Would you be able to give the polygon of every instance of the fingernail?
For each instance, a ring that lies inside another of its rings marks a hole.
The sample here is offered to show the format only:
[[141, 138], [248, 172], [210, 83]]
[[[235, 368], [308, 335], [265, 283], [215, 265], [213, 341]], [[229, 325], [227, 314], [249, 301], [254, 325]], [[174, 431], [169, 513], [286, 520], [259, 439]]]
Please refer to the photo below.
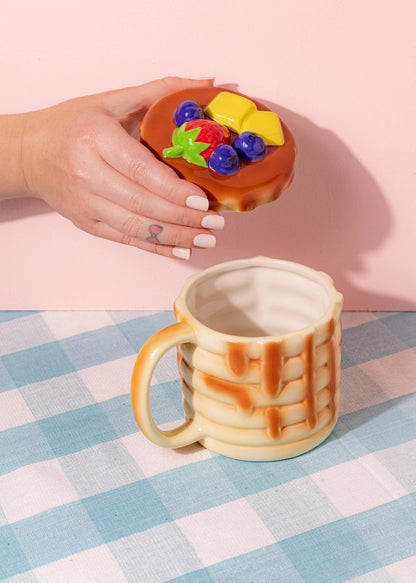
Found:
[[199, 77], [193, 79], [195, 80], [215, 80], [215, 76], [207, 76], [203, 77]]
[[189, 260], [191, 253], [191, 252], [189, 248], [175, 247], [172, 249], [172, 253], [175, 257], [187, 260]]
[[216, 246], [216, 239], [213, 235], [199, 234], [193, 239], [193, 244], [198, 247], [207, 248], [212, 248]]
[[209, 207], [209, 200], [203, 197], [192, 195], [194, 196], [189, 196], [186, 200], [186, 206], [193, 209], [198, 210], [207, 211]]
[[224, 217], [220, 215], [207, 215], [202, 219], [201, 224], [201, 226], [207, 228], [220, 230], [224, 228], [225, 222]]

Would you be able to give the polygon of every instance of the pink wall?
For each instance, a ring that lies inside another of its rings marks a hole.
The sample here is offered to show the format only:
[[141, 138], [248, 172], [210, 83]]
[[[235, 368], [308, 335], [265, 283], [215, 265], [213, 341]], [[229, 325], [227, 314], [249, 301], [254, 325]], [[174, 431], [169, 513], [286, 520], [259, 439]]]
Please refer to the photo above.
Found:
[[3, 0], [0, 27], [0, 112], [7, 113], [39, 108], [78, 95], [139, 83], [169, 74], [197, 77], [215, 75], [218, 83], [234, 87], [273, 106], [296, 135], [299, 148], [297, 175], [291, 188], [275, 203], [246, 214], [226, 213], [226, 227], [215, 250], [196, 251], [190, 263], [158, 257], [88, 236], [35, 199], [0, 202], [0, 308], [111, 308], [116, 309], [169, 308], [185, 277], [205, 267], [229, 259], [258, 253], [298, 261], [329, 272], [345, 296], [348, 309], [416, 309], [416, 279], [414, 268], [416, 200], [416, 133], [414, 109], [416, 94], [414, 22], [416, 15], [414, 0], [349, 0], [297, 0], [293, 2], [277, 0], [226, 2], [219, 0], [120, 0], [116, 2], [39, 0], [35, 3]]

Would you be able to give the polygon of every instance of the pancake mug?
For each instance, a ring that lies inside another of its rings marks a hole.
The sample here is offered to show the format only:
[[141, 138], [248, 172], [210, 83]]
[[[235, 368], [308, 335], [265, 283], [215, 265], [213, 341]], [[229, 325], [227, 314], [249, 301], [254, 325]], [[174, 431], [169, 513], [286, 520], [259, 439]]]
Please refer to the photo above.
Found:
[[[325, 440], [336, 424], [339, 407], [341, 340], [340, 317], [343, 299], [328, 275], [296, 263], [264, 257], [254, 257], [219, 264], [188, 278], [174, 304], [175, 314], [178, 322], [158, 332], [144, 344], [137, 358], [133, 372], [131, 390], [133, 412], [139, 426], [148, 439], [161, 446], [177, 448], [198, 442], [210, 450], [232, 458], [251, 461], [270, 461], [288, 458], [305, 453]], [[185, 422], [173, 430], [163, 431], [156, 426], [150, 408], [149, 392], [153, 372], [163, 354], [176, 345], [178, 352], [178, 366], [182, 387]]]

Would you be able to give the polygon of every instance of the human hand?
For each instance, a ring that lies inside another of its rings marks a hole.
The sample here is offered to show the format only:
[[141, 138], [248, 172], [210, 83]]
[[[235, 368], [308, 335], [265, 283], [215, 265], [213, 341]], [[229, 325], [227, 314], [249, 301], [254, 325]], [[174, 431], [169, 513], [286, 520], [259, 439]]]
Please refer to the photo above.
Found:
[[141, 117], [154, 102], [169, 93], [188, 88], [211, 86], [212, 80], [196, 81], [172, 77], [159, 80], [140, 86], [73, 99], [43, 110], [25, 114], [21, 152], [21, 158], [27, 193], [41, 198], [80, 228], [94, 235], [166, 256], [174, 256], [186, 259], [190, 257], [192, 247], [215, 247], [215, 238], [209, 229], [221, 229], [224, 225], [224, 218], [214, 212], [208, 212], [208, 201], [204, 192], [197, 186], [179, 178], [171, 168], [156, 159], [150, 151], [137, 140]]

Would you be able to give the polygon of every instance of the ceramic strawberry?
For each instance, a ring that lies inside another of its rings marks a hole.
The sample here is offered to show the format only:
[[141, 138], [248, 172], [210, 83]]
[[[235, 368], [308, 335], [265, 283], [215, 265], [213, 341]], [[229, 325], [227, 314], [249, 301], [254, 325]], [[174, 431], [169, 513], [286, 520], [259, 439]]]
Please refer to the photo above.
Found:
[[173, 146], [163, 150], [163, 156], [167, 158], [173, 158], [182, 157], [189, 162], [204, 167], [208, 167], [208, 161], [213, 151], [221, 144], [228, 144], [230, 140], [230, 132], [226, 127], [214, 121], [203, 119], [197, 119], [184, 123], [173, 131], [172, 138], [172, 142]]

